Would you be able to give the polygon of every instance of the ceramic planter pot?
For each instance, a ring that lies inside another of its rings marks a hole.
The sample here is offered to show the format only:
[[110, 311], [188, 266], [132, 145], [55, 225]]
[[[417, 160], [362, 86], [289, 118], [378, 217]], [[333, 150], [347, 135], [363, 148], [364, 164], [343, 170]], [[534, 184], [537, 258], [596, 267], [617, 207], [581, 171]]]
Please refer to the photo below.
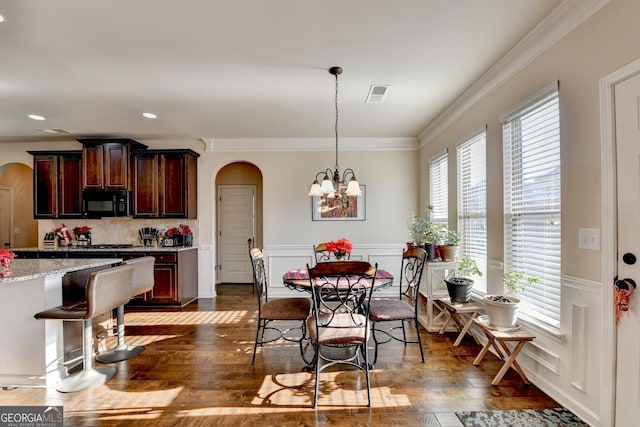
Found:
[[[518, 305], [520, 300], [514, 297], [503, 297], [492, 295], [486, 295], [483, 299], [487, 313], [489, 325], [494, 327], [511, 329], [517, 327]], [[505, 299], [509, 301], [493, 301], [497, 298]]]
[[451, 262], [456, 261], [458, 258], [459, 246], [455, 245], [440, 245], [439, 248], [442, 261]]
[[436, 245], [426, 243], [421, 246], [427, 251], [427, 261], [431, 261], [435, 260], [435, 251]]
[[452, 277], [444, 280], [447, 284], [447, 288], [451, 302], [464, 303], [468, 303], [471, 297], [471, 293], [474, 283], [472, 279], [464, 277]]

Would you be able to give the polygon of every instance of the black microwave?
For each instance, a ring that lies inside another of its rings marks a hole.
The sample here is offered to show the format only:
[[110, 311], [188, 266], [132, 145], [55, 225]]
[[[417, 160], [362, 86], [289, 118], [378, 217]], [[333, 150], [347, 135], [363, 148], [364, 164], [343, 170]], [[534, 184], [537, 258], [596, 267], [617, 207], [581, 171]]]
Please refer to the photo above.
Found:
[[123, 217], [131, 215], [131, 192], [126, 190], [83, 190], [83, 216], [90, 218], [115, 217]]

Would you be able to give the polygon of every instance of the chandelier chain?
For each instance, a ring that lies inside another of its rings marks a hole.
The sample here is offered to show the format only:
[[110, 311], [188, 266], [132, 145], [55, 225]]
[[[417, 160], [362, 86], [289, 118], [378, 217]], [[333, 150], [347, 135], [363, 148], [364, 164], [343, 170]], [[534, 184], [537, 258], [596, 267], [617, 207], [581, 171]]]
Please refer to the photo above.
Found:
[[335, 169], [337, 170], [339, 169], [338, 160], [338, 73], [336, 73], [335, 76], [335, 148], [336, 146], [335, 152], [336, 156], [335, 163]]

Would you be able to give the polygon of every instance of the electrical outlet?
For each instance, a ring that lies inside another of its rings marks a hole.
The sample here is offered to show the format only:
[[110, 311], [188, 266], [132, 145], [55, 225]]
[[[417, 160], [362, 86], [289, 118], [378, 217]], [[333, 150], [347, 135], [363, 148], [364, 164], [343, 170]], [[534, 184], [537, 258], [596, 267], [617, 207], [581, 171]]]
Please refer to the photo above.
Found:
[[580, 228], [579, 231], [579, 248], [587, 250], [600, 250], [600, 229]]

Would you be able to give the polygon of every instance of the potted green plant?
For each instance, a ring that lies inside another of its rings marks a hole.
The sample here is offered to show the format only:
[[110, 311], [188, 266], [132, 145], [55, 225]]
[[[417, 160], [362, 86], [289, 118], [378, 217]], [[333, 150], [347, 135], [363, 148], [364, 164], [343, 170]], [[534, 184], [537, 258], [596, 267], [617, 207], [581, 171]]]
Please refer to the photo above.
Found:
[[518, 307], [520, 300], [514, 296], [510, 296], [511, 293], [521, 294], [528, 286], [533, 285], [539, 282], [540, 278], [536, 276], [529, 275], [524, 270], [509, 269], [503, 276], [503, 283], [508, 292], [503, 295], [485, 295], [483, 299], [487, 313], [489, 325], [494, 327], [512, 329], [516, 327], [517, 323]]
[[464, 256], [459, 262], [452, 276], [445, 279], [451, 302], [466, 303], [470, 301], [472, 288], [474, 284], [474, 280], [469, 276], [476, 276], [481, 277], [482, 273], [476, 261], [472, 257]]
[[441, 244], [438, 246], [442, 260], [450, 262], [456, 261], [458, 257], [459, 245], [462, 235], [457, 231], [446, 227], [442, 233], [442, 237]]
[[434, 223], [430, 218], [433, 207], [432, 205], [427, 205], [423, 215], [413, 214], [409, 222], [409, 233], [414, 245], [422, 247], [427, 251], [428, 256], [427, 260], [435, 260], [435, 248], [437, 244], [441, 239], [442, 233], [446, 226], [441, 224]]

